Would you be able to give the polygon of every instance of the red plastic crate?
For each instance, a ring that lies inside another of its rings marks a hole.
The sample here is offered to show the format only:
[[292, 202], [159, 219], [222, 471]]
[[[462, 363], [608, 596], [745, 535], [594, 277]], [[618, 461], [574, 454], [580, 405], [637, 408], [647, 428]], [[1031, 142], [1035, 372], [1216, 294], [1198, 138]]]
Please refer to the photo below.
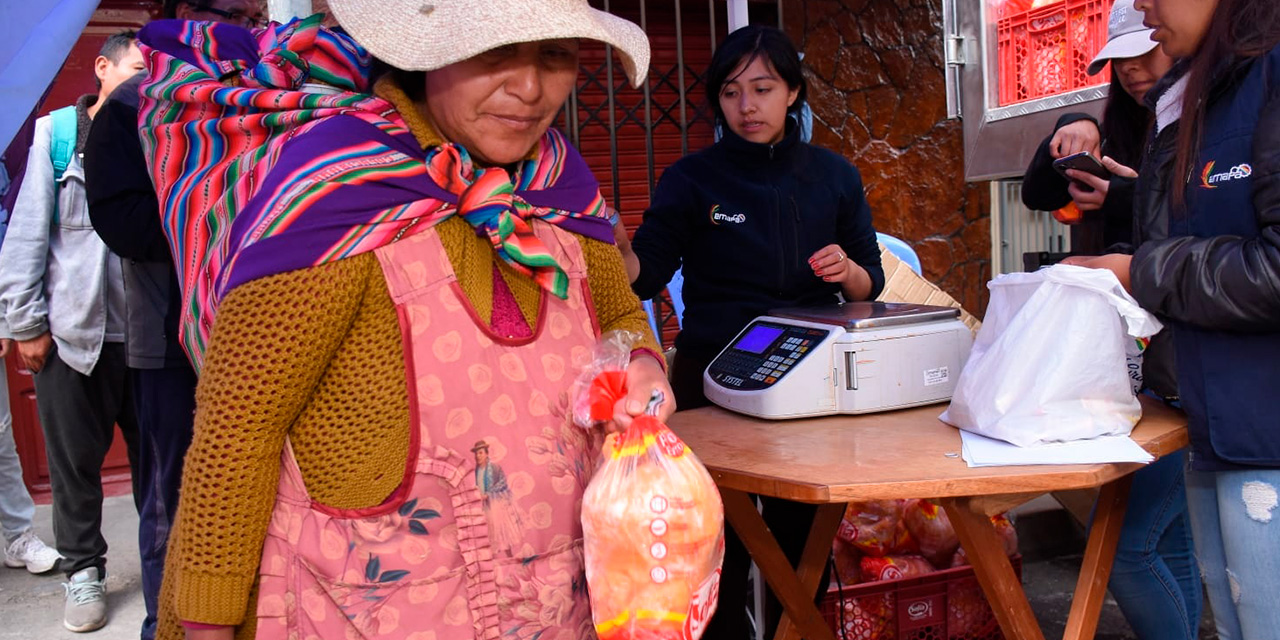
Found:
[[[917, 577], [866, 583], [830, 589], [821, 603], [821, 614], [840, 640], [1003, 640], [1003, 635], [971, 567], [963, 566]], [[1021, 556], [1010, 557], [1015, 573], [1021, 578]]]
[[997, 22], [998, 102], [1003, 106], [1110, 82], [1110, 67], [1096, 76], [1086, 75], [1087, 66], [1106, 43], [1109, 13], [1113, 0], [1059, 0], [1052, 4], [1000, 17]]

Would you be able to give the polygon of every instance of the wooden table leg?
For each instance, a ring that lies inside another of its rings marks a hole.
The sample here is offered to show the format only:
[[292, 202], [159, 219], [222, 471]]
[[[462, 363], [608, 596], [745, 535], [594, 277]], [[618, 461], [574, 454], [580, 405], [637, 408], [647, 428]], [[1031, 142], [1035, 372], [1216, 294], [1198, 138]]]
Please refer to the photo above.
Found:
[[1096, 503], [1099, 491], [1096, 487], [1091, 489], [1084, 489], [1057, 491], [1051, 493], [1054, 499], [1083, 527], [1088, 528], [1092, 511]]
[[1133, 476], [1128, 474], [1102, 486], [1096, 504], [1093, 522], [1089, 532], [1085, 554], [1064, 633], [1064, 640], [1085, 640], [1094, 638], [1120, 535]]
[[[776, 595], [799, 633], [809, 640], [836, 640], [833, 631], [822, 621], [820, 612], [813, 602], [816, 586], [807, 590], [770, 531], [749, 494], [739, 491], [721, 488], [726, 517], [740, 538], [768, 584]], [[814, 583], [818, 578], [812, 577], [812, 568], [806, 568], [802, 558], [802, 573]], [[808, 558], [810, 549], [814, 544], [815, 526], [803, 555]], [[834, 538], [835, 527], [831, 527], [826, 543], [828, 550]], [[743, 585], [722, 585], [721, 588], [739, 588]], [[819, 520], [824, 518], [824, 508], [819, 508]], [[816, 576], [822, 575], [820, 565]]]
[[[823, 585], [819, 583], [831, 552], [833, 542], [846, 508], [844, 503], [819, 505], [797, 569], [797, 573], [804, 593], [811, 599]], [[790, 614], [784, 611], [780, 619], [774, 640], [798, 640], [800, 636], [796, 625], [792, 622]]]
[[1006, 639], [1011, 640], [1044, 640], [1043, 634], [990, 518], [966, 498], [948, 498], [940, 500], [957, 534]]

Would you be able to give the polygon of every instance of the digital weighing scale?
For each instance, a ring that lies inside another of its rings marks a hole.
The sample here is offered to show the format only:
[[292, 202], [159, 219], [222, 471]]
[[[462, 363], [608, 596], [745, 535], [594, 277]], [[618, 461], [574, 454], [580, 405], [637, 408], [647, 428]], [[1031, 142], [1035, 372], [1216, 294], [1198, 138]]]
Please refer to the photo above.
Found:
[[959, 311], [953, 308], [901, 303], [855, 302], [820, 307], [777, 309], [750, 322], [705, 370], [703, 378], [706, 397], [721, 407], [752, 416], [775, 419], [841, 414], [858, 414], [917, 406], [949, 400], [973, 342], [972, 331], [959, 320]]

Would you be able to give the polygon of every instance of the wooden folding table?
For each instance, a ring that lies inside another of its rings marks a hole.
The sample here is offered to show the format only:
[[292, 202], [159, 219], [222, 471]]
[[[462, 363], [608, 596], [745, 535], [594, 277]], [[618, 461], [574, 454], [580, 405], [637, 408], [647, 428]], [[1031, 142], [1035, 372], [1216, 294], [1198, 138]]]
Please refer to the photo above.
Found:
[[[736, 531], [785, 610], [775, 640], [835, 640], [813, 601], [829, 552], [847, 502], [884, 499], [934, 498], [945, 508], [1007, 639], [1043, 640], [1043, 634], [989, 517], [1049, 492], [1100, 487], [1099, 497], [1064, 637], [1068, 640], [1086, 640], [1094, 635], [1124, 515], [1132, 473], [1142, 466], [1133, 463], [970, 468], [960, 457], [961, 441], [958, 430], [937, 420], [942, 404], [887, 413], [779, 421], [760, 420], [711, 407], [676, 413], [669, 424], [705, 464], [721, 490], [728, 522]], [[820, 505], [798, 567], [792, 567], [755, 507], [751, 493]], [[1157, 458], [1187, 446], [1184, 415], [1156, 401], [1143, 398], [1144, 416], [1131, 437]]]

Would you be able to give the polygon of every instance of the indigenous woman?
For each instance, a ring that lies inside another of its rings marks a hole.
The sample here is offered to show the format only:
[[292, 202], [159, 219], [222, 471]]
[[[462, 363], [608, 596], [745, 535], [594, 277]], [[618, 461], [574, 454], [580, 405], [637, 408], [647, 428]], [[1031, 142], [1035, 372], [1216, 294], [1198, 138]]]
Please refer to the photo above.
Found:
[[[655, 391], [671, 394], [639, 301], [630, 290], [595, 180], [564, 136], [549, 128], [576, 83], [579, 39], [594, 39], [615, 47], [632, 82], [641, 82], [648, 64], [648, 41], [635, 25], [590, 8], [586, 0], [424, 4], [416, 0], [330, 0], [344, 34], [321, 29], [318, 16], [256, 32], [225, 25], [160, 21], [145, 30], [151, 77], [143, 87], [143, 134], [184, 288], [184, 343], [201, 370], [194, 441], [185, 465], [180, 514], [166, 568], [159, 637], [204, 638], [588, 638], [594, 635], [585, 586], [579, 504], [599, 453], [600, 431], [572, 425], [566, 396], [578, 362], [586, 359], [603, 331], [619, 329], [646, 334], [626, 369], [630, 395], [617, 404], [613, 424], [626, 426]], [[390, 69], [370, 87], [367, 79], [372, 55]]]

